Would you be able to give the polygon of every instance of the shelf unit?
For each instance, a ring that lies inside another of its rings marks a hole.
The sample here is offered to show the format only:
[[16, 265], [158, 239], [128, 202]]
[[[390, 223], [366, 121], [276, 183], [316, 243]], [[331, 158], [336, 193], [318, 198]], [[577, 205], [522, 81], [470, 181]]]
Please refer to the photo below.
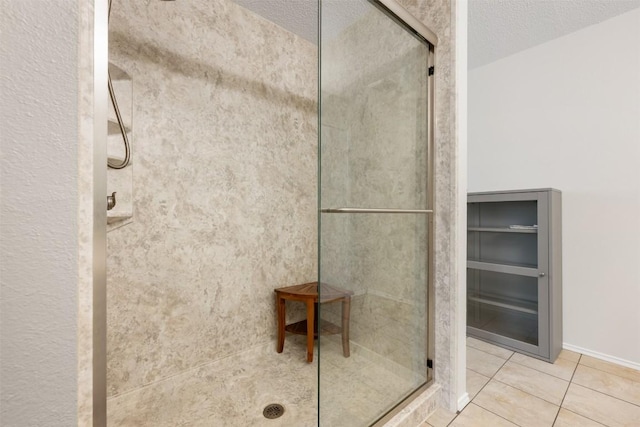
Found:
[[511, 233], [537, 234], [537, 229], [523, 229], [503, 227], [468, 227], [468, 231], [492, 232]]
[[538, 309], [537, 302], [533, 301], [506, 299], [494, 296], [485, 295], [484, 297], [480, 297], [469, 295], [467, 300], [503, 308], [522, 312], [532, 314], [538, 314]]
[[468, 194], [468, 228], [467, 293], [467, 334], [522, 353], [551, 362], [555, 361], [562, 347], [561, 197], [560, 191], [552, 189], [525, 190], [475, 193]]

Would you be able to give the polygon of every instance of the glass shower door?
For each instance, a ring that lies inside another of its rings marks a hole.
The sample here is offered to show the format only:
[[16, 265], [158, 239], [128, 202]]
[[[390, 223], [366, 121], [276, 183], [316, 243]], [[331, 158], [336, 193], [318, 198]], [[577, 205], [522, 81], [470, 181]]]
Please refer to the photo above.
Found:
[[428, 126], [430, 44], [410, 30], [375, 0], [321, 1], [320, 84], [320, 154], [319, 323], [319, 426], [368, 426], [374, 424], [405, 399], [428, 382], [427, 355], [430, 208], [430, 170]]

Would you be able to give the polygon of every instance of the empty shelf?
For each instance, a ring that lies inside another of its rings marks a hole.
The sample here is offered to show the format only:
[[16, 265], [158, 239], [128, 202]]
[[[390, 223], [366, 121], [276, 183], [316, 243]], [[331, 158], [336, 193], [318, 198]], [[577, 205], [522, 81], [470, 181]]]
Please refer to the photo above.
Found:
[[[109, 163], [114, 164], [120, 164], [124, 162], [124, 158], [125, 157], [108, 155], [107, 160]], [[129, 163], [128, 161], [127, 167], [133, 164], [133, 163], [130, 157]]]
[[[120, 126], [119, 125], [116, 121], [109, 120], [108, 123], [108, 134], [109, 136], [116, 135], [121, 136]], [[125, 130], [129, 135], [131, 131], [132, 130], [125, 126]]]
[[[330, 335], [342, 333], [342, 329], [338, 326], [330, 322], [324, 320], [320, 320], [320, 335]], [[285, 326], [285, 331], [296, 334], [305, 335], [307, 334], [307, 320], [302, 320]], [[314, 332], [314, 336], [317, 337], [318, 335], [318, 329], [316, 324], [316, 327]]]
[[111, 74], [112, 81], [129, 81], [133, 80], [131, 78], [126, 72], [116, 65], [110, 62], [108, 67], [109, 71], [110, 76]]
[[536, 234], [538, 231], [537, 229], [523, 228], [496, 227], [495, 227], [468, 227], [468, 231], [489, 232], [512, 233]]
[[496, 297], [491, 297], [485, 296], [481, 297], [472, 295], [468, 296], [468, 300], [480, 303], [494, 306], [507, 309], [521, 312], [531, 314], [537, 314], [538, 312], [536, 303], [528, 301], [521, 301], [509, 299], [504, 299]]
[[509, 264], [490, 262], [485, 262], [469, 260], [467, 263], [467, 268], [510, 274], [520, 275], [532, 277], [538, 277], [538, 271], [537, 267], [530, 265], [523, 265]]

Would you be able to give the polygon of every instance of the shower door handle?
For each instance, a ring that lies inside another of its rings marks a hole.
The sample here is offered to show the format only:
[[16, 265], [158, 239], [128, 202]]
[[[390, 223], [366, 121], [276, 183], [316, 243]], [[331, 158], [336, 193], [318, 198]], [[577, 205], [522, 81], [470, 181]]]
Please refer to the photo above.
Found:
[[321, 213], [369, 213], [410, 214], [428, 214], [433, 213], [433, 210], [409, 209], [396, 209], [374, 208], [366, 209], [368, 208], [354, 208], [342, 207], [340, 208], [331, 208], [321, 209]]

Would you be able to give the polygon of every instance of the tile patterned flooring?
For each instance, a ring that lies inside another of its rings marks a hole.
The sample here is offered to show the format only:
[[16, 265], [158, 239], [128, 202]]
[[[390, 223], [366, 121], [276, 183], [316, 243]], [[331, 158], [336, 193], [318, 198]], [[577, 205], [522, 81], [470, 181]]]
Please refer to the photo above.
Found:
[[[251, 350], [204, 365], [135, 390], [107, 399], [108, 427], [316, 427], [318, 422], [318, 364], [306, 362], [306, 337], [288, 334], [282, 355], [275, 352], [275, 343], [267, 343]], [[323, 338], [319, 357], [317, 344], [314, 349], [314, 362], [320, 359], [322, 374], [320, 378], [320, 415], [323, 427], [352, 427], [368, 425], [390, 407], [401, 396], [409, 393], [424, 381], [401, 367], [371, 358], [368, 352], [352, 342], [350, 358], [343, 357], [341, 342], [339, 336]], [[265, 405], [275, 402], [283, 404], [286, 408], [283, 417], [276, 419], [264, 419], [262, 412]]]
[[454, 414], [440, 408], [420, 427], [515, 427], [575, 427], [608, 426], [640, 427], [640, 371], [624, 367], [563, 349], [555, 364], [551, 364], [501, 348], [473, 338], [467, 338], [467, 387], [471, 401], [460, 414]]

